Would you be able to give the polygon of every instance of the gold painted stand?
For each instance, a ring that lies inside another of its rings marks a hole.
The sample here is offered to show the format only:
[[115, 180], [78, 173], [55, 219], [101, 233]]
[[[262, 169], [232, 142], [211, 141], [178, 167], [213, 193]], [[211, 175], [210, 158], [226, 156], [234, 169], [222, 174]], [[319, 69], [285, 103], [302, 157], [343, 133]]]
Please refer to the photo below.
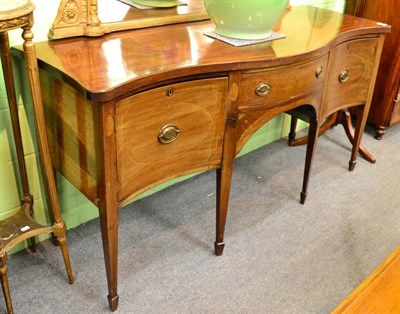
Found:
[[[33, 252], [36, 248], [34, 238], [37, 234], [48, 233], [53, 233], [61, 249], [70, 283], [74, 283], [67, 247], [65, 225], [61, 218], [53, 172], [48, 148], [40, 87], [36, 55], [32, 30], [34, 5], [28, 0], [1, 0], [0, 11], [0, 53], [8, 99], [17, 155], [23, 195], [21, 201], [21, 208], [16, 214], [0, 222], [0, 277], [8, 312], [13, 313], [7, 275], [7, 255], [14, 246], [24, 240], [31, 239], [30, 247]], [[39, 224], [32, 219], [33, 209], [33, 198], [30, 194], [24, 157], [15, 90], [8, 31], [16, 28], [23, 28], [22, 36], [24, 40], [23, 44], [29, 83], [32, 99], [42, 172], [48, 205], [51, 217], [54, 222], [52, 226], [44, 226]]]

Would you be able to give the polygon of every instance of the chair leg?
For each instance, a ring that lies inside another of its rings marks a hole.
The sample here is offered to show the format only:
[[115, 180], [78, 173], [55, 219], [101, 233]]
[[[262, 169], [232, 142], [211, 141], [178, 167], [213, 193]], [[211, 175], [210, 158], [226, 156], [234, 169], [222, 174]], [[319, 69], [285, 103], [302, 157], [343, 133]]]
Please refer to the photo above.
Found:
[[7, 255], [3, 250], [3, 254], [0, 257], [0, 264], [1, 262], [0, 269], [0, 276], [3, 293], [7, 308], [8, 313], [11, 314], [13, 313], [13, 310], [11, 298], [8, 281], [7, 272]]
[[[291, 118], [291, 127], [290, 132], [288, 136], [288, 142], [289, 146], [299, 146], [307, 144], [308, 136], [304, 136], [299, 138], [296, 138], [295, 127], [296, 125], [294, 121], [295, 119], [297, 123], [298, 118], [292, 115]], [[320, 125], [319, 130], [318, 136], [320, 136], [323, 134], [333, 126], [337, 124], [337, 113], [334, 113], [323, 121]], [[304, 120], [304, 121], [308, 122], [308, 120]], [[300, 119], [303, 120], [301, 117]]]
[[292, 146], [292, 144], [295, 140], [296, 139], [296, 135], [297, 119], [298, 121], [297, 117], [293, 116], [291, 116], [290, 131], [288, 135], [288, 142], [289, 146]]

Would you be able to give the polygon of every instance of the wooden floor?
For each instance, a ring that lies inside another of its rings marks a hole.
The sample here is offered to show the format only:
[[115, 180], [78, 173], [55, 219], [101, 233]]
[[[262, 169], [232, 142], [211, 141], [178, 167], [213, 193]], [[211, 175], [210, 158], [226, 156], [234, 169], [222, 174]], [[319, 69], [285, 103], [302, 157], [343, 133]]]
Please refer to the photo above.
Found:
[[400, 314], [400, 247], [398, 247], [385, 261], [354, 290], [331, 314], [346, 313], [356, 313], [365, 314], [369, 313], [378, 314], [386, 314], [393, 313]]

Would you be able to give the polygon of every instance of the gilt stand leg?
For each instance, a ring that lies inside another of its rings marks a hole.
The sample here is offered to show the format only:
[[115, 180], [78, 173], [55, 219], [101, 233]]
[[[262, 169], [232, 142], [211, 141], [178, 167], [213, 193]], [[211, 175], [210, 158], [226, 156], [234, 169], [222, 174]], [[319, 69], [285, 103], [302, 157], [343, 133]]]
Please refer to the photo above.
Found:
[[74, 284], [74, 278], [72, 272], [69, 255], [67, 247], [67, 240], [65, 234], [66, 234], [65, 225], [64, 223], [58, 224], [57, 223], [53, 226], [54, 230], [54, 234], [56, 238], [57, 242], [57, 243], [60, 247], [64, 262], [66, 269], [68, 280], [70, 284]]
[[36, 131], [39, 149], [39, 155], [42, 168], [42, 173], [46, 196], [50, 214], [54, 219], [53, 232], [55, 232], [60, 241], [63, 256], [69, 281], [72, 285], [74, 281], [69, 257], [66, 246], [66, 241], [65, 237], [66, 233], [64, 223], [61, 217], [61, 211], [59, 206], [58, 197], [50, 155], [48, 144], [44, 117], [42, 96], [41, 93], [38, 67], [35, 48], [33, 41], [33, 34], [31, 30], [32, 25], [28, 25], [23, 28], [22, 37], [24, 41], [23, 45], [29, 84], [32, 100], [35, 122]]
[[8, 313], [11, 314], [13, 313], [13, 309], [10, 292], [9, 287], [7, 272], [7, 255], [3, 250], [0, 254], [0, 276], [2, 287], [4, 298], [6, 302], [6, 305]]
[[[19, 170], [20, 174], [22, 191], [23, 195], [21, 200], [22, 204], [26, 203], [30, 205], [30, 215], [33, 216], [33, 197], [30, 193], [23, 148], [21, 130], [19, 121], [17, 101], [15, 91], [14, 77], [12, 65], [11, 50], [9, 42], [9, 37], [7, 32], [0, 32], [0, 49], [1, 61], [9, 106], [12, 127]], [[36, 245], [35, 238], [31, 237], [29, 246], [32, 252], [36, 252]]]

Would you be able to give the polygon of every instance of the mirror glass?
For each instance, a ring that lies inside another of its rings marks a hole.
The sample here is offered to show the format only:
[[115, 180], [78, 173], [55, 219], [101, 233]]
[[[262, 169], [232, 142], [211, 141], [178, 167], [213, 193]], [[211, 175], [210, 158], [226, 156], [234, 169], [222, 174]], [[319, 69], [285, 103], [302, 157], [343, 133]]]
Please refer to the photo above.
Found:
[[78, 36], [100, 36], [112, 32], [124, 30], [179, 23], [209, 19], [205, 11], [203, 0], [181, 0], [177, 6], [168, 8], [153, 8], [141, 6], [134, 3], [134, 0], [61, 0], [60, 3], [57, 16], [49, 32], [49, 38], [54, 39], [64, 38]]
[[205, 13], [203, 2], [203, 0], [185, 0], [181, 1], [179, 6], [168, 8], [147, 8], [135, 5], [134, 1], [130, 0], [98, 0], [98, 14], [102, 23], [112, 23], [124, 21], [137, 21], [141, 20], [145, 23], [152, 22], [147, 20], [159, 20], [173, 18], [180, 18], [184, 19], [199, 14]]

